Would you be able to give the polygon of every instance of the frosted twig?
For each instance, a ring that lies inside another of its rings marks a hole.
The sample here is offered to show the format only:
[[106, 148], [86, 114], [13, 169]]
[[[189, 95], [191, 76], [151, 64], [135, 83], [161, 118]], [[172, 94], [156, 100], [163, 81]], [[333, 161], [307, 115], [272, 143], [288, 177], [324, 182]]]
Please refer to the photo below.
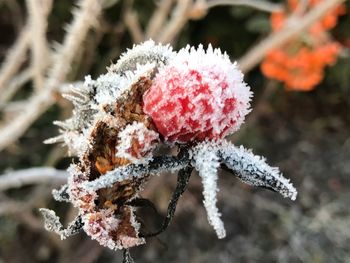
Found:
[[65, 182], [68, 177], [68, 173], [65, 171], [55, 169], [51, 167], [39, 167], [37, 168], [32, 168], [20, 170], [15, 171], [6, 173], [7, 174], [0, 175], [0, 191], [4, 191], [8, 189], [15, 188], [19, 188], [26, 185], [35, 184], [51, 183], [56, 184], [61, 184]]
[[138, 43], [143, 41], [144, 40], [144, 36], [138, 19], [137, 13], [128, 8], [126, 11], [124, 18], [124, 22], [130, 33], [132, 37], [134, 43]]
[[0, 151], [19, 138], [37, 118], [49, 108], [55, 101], [51, 92], [58, 88], [60, 84], [64, 81], [70, 69], [72, 62], [86, 37], [90, 27], [97, 23], [97, 18], [101, 11], [101, 2], [97, 0], [86, 0], [81, 2], [81, 8], [74, 11], [74, 18], [72, 23], [68, 28], [62, 47], [59, 48], [53, 59], [54, 64], [49, 73], [49, 77], [45, 84], [47, 88], [38, 94], [33, 95], [28, 102], [26, 109], [7, 125], [2, 127], [0, 131]]
[[163, 30], [160, 33], [155, 39], [160, 42], [164, 43], [168, 43], [172, 42], [179, 32], [183, 27], [188, 20], [189, 18], [188, 14], [187, 14], [190, 9], [192, 2], [191, 0], [178, 0], [177, 5], [172, 14], [170, 21], [165, 25]]
[[283, 5], [269, 2], [270, 1], [258, 0], [208, 0], [207, 3], [207, 8], [211, 8], [216, 6], [227, 5], [235, 5], [246, 6], [263, 11], [270, 12], [282, 11], [283, 9]]
[[49, 49], [47, 45], [46, 33], [47, 27], [47, 17], [51, 10], [52, 6], [52, 0], [39, 1], [37, 0], [26, 0], [27, 4], [29, 16], [29, 20], [31, 37], [31, 46], [32, 58], [31, 60], [33, 69], [34, 77], [34, 87], [38, 90], [42, 89], [44, 84], [44, 73], [45, 69], [48, 64], [49, 54]]
[[318, 5], [310, 11], [303, 17], [298, 17], [296, 22], [294, 17], [292, 18], [294, 21], [287, 20], [287, 25], [291, 25], [278, 32], [272, 33], [266, 38], [247, 52], [238, 62], [239, 67], [243, 72], [247, 72], [257, 65], [265, 56], [269, 51], [284, 44], [290, 39], [309, 27], [315, 22], [321, 18], [330, 10], [346, 0], [325, 0]]
[[2, 91], [0, 98], [0, 108], [4, 106], [4, 102], [5, 103], [10, 100], [15, 95], [19, 88], [20, 88], [31, 79], [33, 75], [33, 71], [30, 69], [26, 69], [14, 76], [10, 82], [8, 82], [6, 89]]
[[157, 33], [159, 32], [165, 21], [171, 9], [173, 2], [173, 0], [163, 0], [159, 2], [158, 7], [154, 12], [151, 18], [150, 19], [146, 29], [146, 39], [152, 38], [151, 39], [155, 38]]
[[28, 27], [26, 26], [21, 32], [16, 42], [13, 46], [9, 51], [5, 59], [2, 64], [0, 71], [0, 93], [4, 90], [8, 81], [12, 78], [12, 76], [16, 74], [18, 70], [26, 58], [26, 53], [29, 46], [30, 38]]

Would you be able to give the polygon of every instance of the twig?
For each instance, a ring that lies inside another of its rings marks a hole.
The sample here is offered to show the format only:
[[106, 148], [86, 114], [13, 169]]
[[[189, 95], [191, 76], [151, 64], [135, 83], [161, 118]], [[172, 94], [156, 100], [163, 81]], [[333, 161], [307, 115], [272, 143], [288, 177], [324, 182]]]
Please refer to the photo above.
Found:
[[37, 91], [43, 88], [44, 80], [44, 73], [45, 69], [48, 64], [49, 53], [49, 49], [47, 45], [46, 33], [47, 27], [47, 17], [51, 10], [52, 6], [52, 0], [39, 1], [37, 0], [27, 0], [28, 11], [29, 15], [29, 19], [31, 38], [31, 46], [32, 58], [31, 60], [33, 69], [34, 77], [34, 86]]
[[25, 27], [21, 32], [16, 42], [13, 47], [9, 50], [0, 70], [0, 92], [2, 92], [6, 86], [7, 82], [11, 79], [13, 75], [15, 75], [18, 70], [26, 58], [26, 53], [29, 46], [30, 36], [29, 37], [28, 27]]
[[291, 21], [287, 22], [287, 24], [292, 26], [286, 27], [280, 31], [271, 34], [264, 40], [254, 47], [249, 51], [240, 59], [238, 64], [240, 68], [243, 72], [247, 72], [259, 63], [270, 50], [277, 47], [282, 45], [297, 34], [311, 26], [315, 22], [323, 16], [330, 10], [346, 0], [325, 0], [316, 7], [310, 11], [302, 18], [298, 17], [296, 22], [295, 18]]
[[158, 8], [155, 10], [147, 26], [146, 33], [146, 39], [153, 38], [155, 38], [157, 33], [159, 32], [164, 23], [169, 13], [173, 3], [173, 0], [162, 0], [159, 4]]
[[165, 43], [171, 43], [189, 19], [188, 13], [192, 4], [192, 0], [178, 0], [177, 5], [175, 9], [169, 22], [165, 25], [163, 30], [160, 33], [155, 39], [160, 42]]
[[26, 185], [37, 184], [47, 184], [45, 183], [61, 184], [66, 182], [68, 175], [69, 174], [65, 171], [58, 170], [51, 167], [39, 167], [37, 168], [32, 168], [10, 172], [0, 176], [0, 191], [4, 191], [13, 188], [19, 188]]
[[15, 119], [5, 126], [0, 131], [0, 151], [18, 139], [38, 117], [48, 109], [55, 101], [51, 93], [58, 88], [60, 84], [64, 82], [70, 69], [70, 67], [83, 42], [86, 38], [88, 31], [92, 25], [97, 24], [97, 18], [101, 11], [101, 1], [95, 0], [86, 0], [81, 3], [81, 8], [74, 11], [74, 19], [72, 23], [68, 28], [66, 36], [62, 47], [57, 50], [57, 54], [53, 57], [54, 65], [49, 73], [49, 77], [45, 84], [47, 89], [44, 89], [39, 93], [32, 96], [29, 100], [26, 109]]
[[216, 6], [229, 5], [235, 5], [246, 6], [263, 11], [270, 12], [274, 12], [283, 10], [283, 5], [269, 2], [268, 1], [260, 0], [212, 0], [207, 2], [207, 8], [212, 8]]
[[139, 23], [138, 17], [136, 12], [131, 9], [131, 7], [127, 7], [127, 9], [124, 16], [124, 22], [130, 33], [132, 37], [134, 43], [139, 43], [143, 41], [144, 39], [144, 35], [142, 31], [141, 27]]
[[20, 88], [32, 78], [33, 74], [32, 70], [30, 69], [26, 69], [14, 76], [12, 80], [8, 83], [6, 89], [1, 93], [0, 100], [0, 108], [2, 108], [6, 102], [10, 100], [18, 90]]

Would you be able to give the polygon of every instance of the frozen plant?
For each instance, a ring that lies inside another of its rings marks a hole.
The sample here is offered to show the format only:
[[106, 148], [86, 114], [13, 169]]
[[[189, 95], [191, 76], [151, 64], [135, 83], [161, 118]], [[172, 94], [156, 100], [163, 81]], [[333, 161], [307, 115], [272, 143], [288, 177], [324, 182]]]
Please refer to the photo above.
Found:
[[[117, 63], [111, 66], [106, 74], [101, 76], [96, 80], [86, 77], [84, 85], [73, 88], [71, 93], [65, 96], [72, 101], [75, 107], [71, 118], [63, 122], [55, 122], [61, 129], [61, 135], [49, 140], [50, 143], [61, 141], [67, 145], [71, 153], [79, 156], [79, 161], [70, 166], [68, 183], [58, 190], [54, 190], [53, 195], [56, 200], [69, 202], [79, 209], [78, 217], [65, 229], [53, 211], [41, 208], [45, 221], [46, 229], [56, 232], [63, 238], [76, 233], [81, 229], [102, 245], [114, 249], [126, 249], [145, 243], [147, 238], [157, 235], [166, 229], [174, 215], [178, 199], [186, 189], [193, 169], [198, 171], [203, 184], [204, 205], [207, 211], [209, 223], [213, 226], [218, 238], [224, 238], [226, 234], [216, 203], [218, 172], [220, 168], [230, 171], [247, 184], [271, 189], [295, 201], [297, 192], [290, 182], [282, 176], [278, 169], [269, 166], [262, 157], [256, 156], [250, 151], [226, 141], [224, 137], [238, 130], [249, 110], [252, 94], [236, 64], [231, 62], [226, 54], [210, 46], [205, 50], [201, 44], [198, 48], [186, 47], [175, 53], [170, 46], [157, 45], [152, 41], [147, 41], [126, 52]], [[152, 233], [144, 232], [135, 213], [139, 206], [154, 206], [150, 201], [141, 197], [140, 193], [151, 176], [158, 174], [163, 171], [178, 172], [177, 185], [169, 204], [167, 214], [160, 229]], [[154, 156], [155, 148], [161, 144], [171, 147], [178, 147], [178, 155]], [[125, 251], [124, 256], [130, 260], [129, 252]]]

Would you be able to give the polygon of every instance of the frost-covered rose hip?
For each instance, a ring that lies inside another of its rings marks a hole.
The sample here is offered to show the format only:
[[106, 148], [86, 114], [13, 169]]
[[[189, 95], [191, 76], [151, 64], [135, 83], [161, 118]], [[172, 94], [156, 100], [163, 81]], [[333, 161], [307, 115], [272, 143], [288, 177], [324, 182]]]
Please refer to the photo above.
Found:
[[205, 139], [213, 140], [222, 138], [238, 129], [243, 122], [246, 115], [249, 111], [251, 93], [249, 87], [243, 82], [243, 74], [237, 68], [236, 64], [232, 64], [227, 55], [222, 53], [219, 49], [213, 49], [210, 44], [206, 52], [200, 44], [197, 50], [188, 46], [180, 51], [167, 65], [160, 69], [154, 79], [151, 87], [145, 94], [143, 100], [144, 104], [143, 108], [144, 112], [150, 116], [155, 124], [160, 134], [164, 136], [165, 141], [172, 142], [185, 143], [195, 140], [201, 141]]

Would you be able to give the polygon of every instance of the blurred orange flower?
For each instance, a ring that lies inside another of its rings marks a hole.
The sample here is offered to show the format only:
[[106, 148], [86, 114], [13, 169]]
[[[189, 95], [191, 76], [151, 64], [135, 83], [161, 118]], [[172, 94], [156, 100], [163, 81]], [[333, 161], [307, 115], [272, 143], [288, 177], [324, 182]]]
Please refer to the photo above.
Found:
[[[271, 50], [266, 56], [261, 65], [261, 69], [264, 75], [270, 78], [278, 80], [284, 83], [287, 90], [308, 91], [314, 89], [315, 86], [321, 82], [324, 76], [324, 70], [325, 66], [334, 64], [338, 55], [341, 50], [341, 45], [334, 41], [332, 41], [327, 33], [327, 31], [333, 28], [337, 23], [338, 16], [345, 13], [345, 6], [341, 5], [330, 11], [321, 19], [314, 24], [305, 32], [282, 47]], [[286, 20], [289, 14], [301, 15], [302, 13], [311, 9], [324, 0], [309, 0], [307, 4], [304, 8], [299, 4], [299, 0], [288, 0], [288, 11], [276, 12], [272, 14], [270, 20], [273, 31], [280, 31], [285, 25]]]

